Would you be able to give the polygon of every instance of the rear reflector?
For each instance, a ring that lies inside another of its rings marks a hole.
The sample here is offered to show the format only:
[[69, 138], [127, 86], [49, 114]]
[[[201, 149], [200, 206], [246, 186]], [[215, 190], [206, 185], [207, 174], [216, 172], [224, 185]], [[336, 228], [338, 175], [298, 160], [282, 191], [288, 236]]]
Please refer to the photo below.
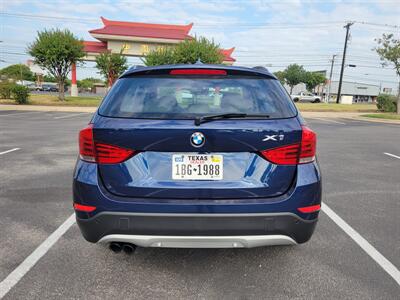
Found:
[[85, 161], [90, 162], [96, 162], [102, 164], [113, 164], [120, 163], [130, 158], [135, 154], [134, 150], [127, 149], [116, 146], [103, 143], [95, 143], [93, 135], [93, 126], [91, 123], [89, 126], [81, 130], [79, 134], [79, 144], [80, 158]]
[[273, 149], [261, 151], [261, 155], [269, 161], [275, 164], [280, 165], [292, 165], [308, 163], [315, 161], [316, 145], [316, 134], [312, 130], [305, 126], [302, 126], [302, 138], [301, 143], [298, 143], [275, 148]]
[[317, 205], [308, 206], [304, 207], [298, 208], [299, 211], [303, 213], [311, 213], [319, 211], [321, 209], [321, 205], [319, 204]]
[[172, 70], [170, 71], [170, 75], [227, 75], [227, 73], [225, 70], [205, 69], [175, 69], [177, 70]]
[[97, 209], [96, 208], [95, 206], [80, 205], [82, 204], [73, 203], [75, 204], [73, 205], [75, 210], [78, 211], [87, 212], [91, 212]]

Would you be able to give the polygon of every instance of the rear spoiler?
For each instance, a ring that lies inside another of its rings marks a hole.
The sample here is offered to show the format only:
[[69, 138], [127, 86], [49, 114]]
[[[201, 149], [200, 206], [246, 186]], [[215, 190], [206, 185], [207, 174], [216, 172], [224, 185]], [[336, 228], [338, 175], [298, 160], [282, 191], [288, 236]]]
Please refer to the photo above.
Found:
[[186, 76], [195, 75], [222, 76], [226, 75], [231, 76], [253, 76], [274, 79], [278, 79], [273, 75], [265, 68], [256, 67], [256, 68], [237, 67], [233, 67], [220, 65], [198, 65], [186, 64], [184, 65], [170, 65], [151, 67], [141, 67], [132, 68], [125, 72], [120, 78], [124, 78], [136, 76], [153, 75], [163, 75]]

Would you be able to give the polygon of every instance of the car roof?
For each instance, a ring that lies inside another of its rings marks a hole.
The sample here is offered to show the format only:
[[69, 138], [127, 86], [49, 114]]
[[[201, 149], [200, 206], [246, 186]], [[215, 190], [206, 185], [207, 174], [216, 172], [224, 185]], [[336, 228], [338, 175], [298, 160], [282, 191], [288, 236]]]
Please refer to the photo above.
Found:
[[210, 64], [197, 63], [193, 64], [185, 64], [165, 65], [153, 66], [149, 67], [141, 66], [134, 66], [129, 69], [121, 75], [121, 78], [131, 75], [147, 74], [159, 71], [164, 71], [178, 69], [213, 69], [224, 70], [233, 72], [238, 73], [242, 73], [252, 75], [268, 77], [275, 79], [278, 79], [264, 67], [257, 66], [252, 68], [248, 67], [238, 66], [230, 66], [219, 64]]

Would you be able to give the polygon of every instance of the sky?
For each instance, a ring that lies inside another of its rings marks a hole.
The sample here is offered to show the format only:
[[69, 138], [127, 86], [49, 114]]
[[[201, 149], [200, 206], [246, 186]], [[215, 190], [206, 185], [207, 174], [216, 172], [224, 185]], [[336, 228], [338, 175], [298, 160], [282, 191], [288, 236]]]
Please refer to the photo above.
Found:
[[[29, 1], [25, 0], [0, 0], [0, 68], [16, 63], [23, 63], [30, 58], [26, 53], [27, 45], [33, 41], [40, 30], [51, 28], [68, 28], [79, 38], [86, 40], [94, 40], [87, 31], [102, 27], [100, 16], [113, 20], [156, 23], [179, 24], [195, 23], [190, 34], [214, 39], [223, 48], [236, 47], [232, 57], [237, 59], [235, 65], [253, 66], [258, 65], [266, 66], [273, 72], [284, 69], [288, 65], [294, 63], [303, 65], [306, 70], [327, 70], [329, 75], [331, 56], [336, 55], [333, 73], [333, 80], [337, 80], [339, 76], [345, 33], [344, 25], [350, 21], [356, 22], [351, 27], [346, 63], [357, 67], [345, 67], [344, 80], [348, 81], [374, 84], [396, 89], [398, 81], [394, 70], [389, 67], [382, 67], [379, 57], [372, 49], [376, 46], [375, 39], [385, 33], [392, 33], [400, 39], [400, 0], [385, 1], [305, 0], [211, 0], [207, 1], [195, 0], [124, 0], [118, 1], [98, 0], [94, 1], [56, 0]], [[89, 76], [100, 77], [93, 63], [86, 63], [78, 69], [78, 80]], [[129, 64], [141, 64], [137, 58], [128, 58]]]

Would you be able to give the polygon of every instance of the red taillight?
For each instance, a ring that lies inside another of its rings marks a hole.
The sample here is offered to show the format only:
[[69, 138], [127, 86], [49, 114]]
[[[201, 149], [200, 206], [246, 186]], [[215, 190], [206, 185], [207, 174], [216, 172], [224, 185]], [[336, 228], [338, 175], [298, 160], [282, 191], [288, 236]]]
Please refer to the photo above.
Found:
[[294, 165], [298, 163], [299, 149], [300, 148], [299, 144], [293, 144], [291, 145], [285, 146], [269, 150], [261, 151], [261, 154], [269, 161], [275, 164], [284, 165]]
[[79, 134], [79, 148], [80, 158], [83, 160], [90, 162], [94, 162], [97, 160], [96, 159], [93, 135], [93, 125], [89, 124], [86, 128], [82, 129]]
[[319, 211], [321, 209], [321, 205], [320, 204], [316, 204], [318, 205], [315, 205], [303, 207], [298, 208], [299, 211], [303, 213], [311, 213]]
[[207, 69], [175, 69], [177, 70], [172, 70], [170, 71], [170, 75], [227, 75], [227, 73], [225, 70]]
[[272, 163], [280, 165], [291, 165], [302, 164], [311, 162], [315, 160], [316, 146], [316, 134], [312, 130], [305, 126], [302, 126], [302, 139], [301, 143], [292, 144], [268, 150], [261, 151], [262, 156]]
[[126, 160], [132, 156], [135, 152], [131, 150], [111, 145], [100, 143], [95, 143], [96, 149], [96, 161], [101, 164], [111, 164], [120, 163]]
[[82, 205], [80, 204], [74, 203], [74, 205], [73, 206], [76, 211], [89, 212], [91, 212], [97, 209], [95, 208], [97, 207], [93, 206]]
[[121, 163], [129, 158], [134, 155], [135, 151], [108, 144], [94, 142], [93, 133], [93, 126], [91, 123], [89, 126], [81, 130], [79, 134], [79, 144], [80, 158], [85, 161], [90, 162], [96, 162], [102, 164], [110, 164]]
[[301, 149], [299, 158], [299, 162], [300, 164], [307, 163], [311, 162], [315, 160], [316, 148], [316, 136], [315, 132], [314, 132], [306, 126], [302, 126], [302, 136]]

